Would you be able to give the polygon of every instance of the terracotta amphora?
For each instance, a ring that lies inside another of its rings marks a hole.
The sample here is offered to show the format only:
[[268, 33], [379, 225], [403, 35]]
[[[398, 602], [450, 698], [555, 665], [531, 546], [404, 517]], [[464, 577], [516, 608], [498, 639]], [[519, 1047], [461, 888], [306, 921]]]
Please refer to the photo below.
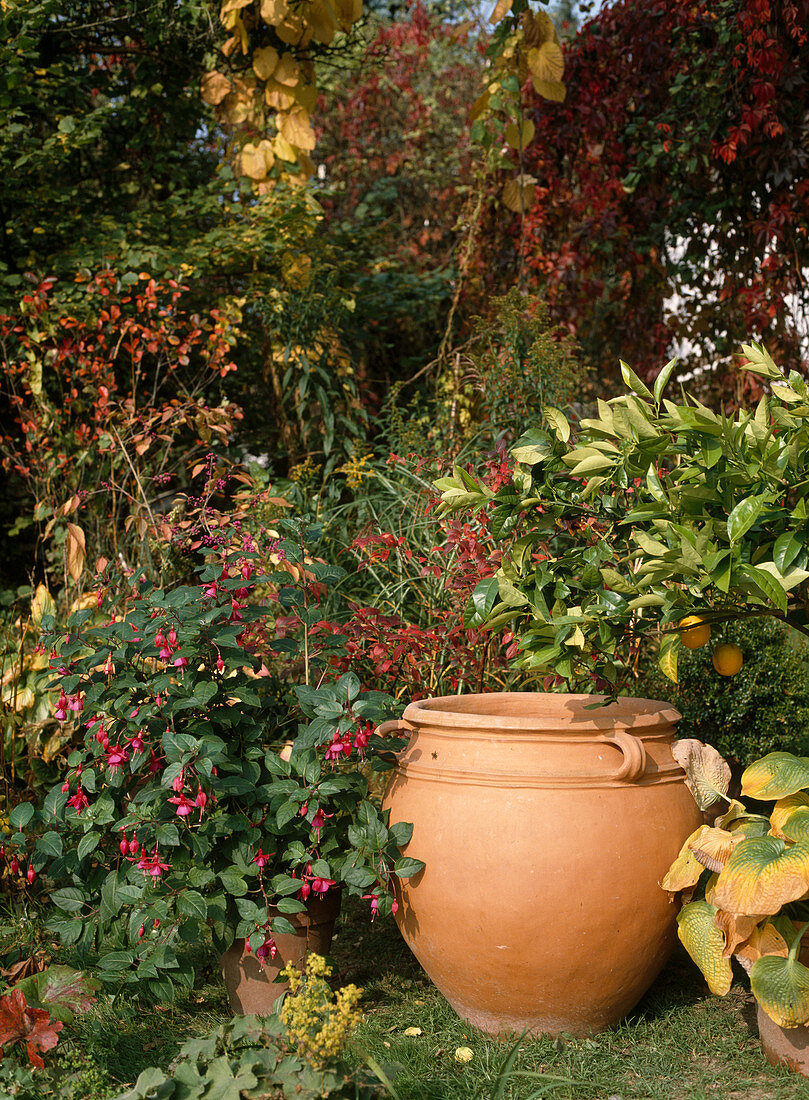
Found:
[[424, 871], [397, 884], [399, 929], [422, 966], [459, 1015], [488, 1033], [520, 1032], [585, 1034], [610, 1027], [635, 1006], [665, 963], [675, 942], [676, 908], [658, 884], [688, 836], [703, 819], [670, 752], [679, 713], [667, 704], [627, 697], [602, 707], [600, 696], [541, 693], [503, 693], [425, 699], [409, 705], [399, 726], [411, 733], [408, 746], [400, 756], [384, 800], [392, 821], [413, 822], [414, 830], [405, 854], [425, 861]]
[[[339, 890], [330, 890], [320, 898], [310, 896], [305, 913], [283, 914], [297, 930], [294, 936], [290, 933], [273, 935], [278, 952], [274, 959], [267, 958], [262, 969], [253, 953], [245, 953], [245, 940], [238, 940], [219, 958], [231, 1009], [236, 1014], [270, 1014], [277, 999], [289, 986], [275, 981], [279, 973], [291, 962], [300, 968], [309, 952], [325, 956], [329, 953], [341, 902]], [[270, 918], [280, 914], [271, 906]]]

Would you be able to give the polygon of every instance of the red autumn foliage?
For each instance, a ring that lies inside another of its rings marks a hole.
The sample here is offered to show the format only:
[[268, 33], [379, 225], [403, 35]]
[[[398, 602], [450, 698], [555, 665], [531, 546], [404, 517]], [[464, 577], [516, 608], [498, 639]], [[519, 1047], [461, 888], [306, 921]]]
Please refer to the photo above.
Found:
[[58, 1033], [63, 1027], [62, 1023], [51, 1019], [49, 1012], [28, 1005], [23, 992], [15, 987], [12, 992], [0, 998], [0, 1057], [6, 1053], [6, 1048], [17, 1042], [24, 1043], [30, 1063], [37, 1068], [44, 1068], [44, 1062], [40, 1053], [52, 1049], [58, 1043]]

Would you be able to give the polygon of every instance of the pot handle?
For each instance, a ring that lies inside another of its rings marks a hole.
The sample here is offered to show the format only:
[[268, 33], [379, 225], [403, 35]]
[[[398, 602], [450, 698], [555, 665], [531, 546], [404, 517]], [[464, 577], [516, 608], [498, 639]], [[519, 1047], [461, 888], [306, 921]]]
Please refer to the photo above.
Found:
[[412, 732], [412, 728], [402, 719], [395, 719], [382, 722], [375, 730], [376, 734], [382, 737], [401, 732]]
[[614, 780], [631, 782], [640, 779], [645, 773], [647, 760], [645, 747], [642, 741], [630, 733], [621, 731], [606, 739], [606, 743], [614, 745], [620, 750], [624, 758], [622, 765], [614, 772], [610, 774], [609, 778]]

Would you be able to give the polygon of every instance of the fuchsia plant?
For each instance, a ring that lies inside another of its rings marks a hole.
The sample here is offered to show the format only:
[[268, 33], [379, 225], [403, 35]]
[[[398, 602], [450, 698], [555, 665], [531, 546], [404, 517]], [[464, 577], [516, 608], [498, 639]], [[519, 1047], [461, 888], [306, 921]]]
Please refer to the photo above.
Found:
[[[273, 934], [292, 931], [288, 916], [305, 908], [308, 898], [338, 888], [370, 897], [372, 912], [391, 909], [390, 877], [416, 874], [422, 864], [398, 853], [411, 834], [408, 824], [389, 824], [369, 798], [368, 771], [387, 769], [392, 742], [374, 735], [375, 727], [392, 712], [392, 700], [380, 692], [364, 692], [353, 672], [328, 683], [325, 669], [306, 666], [313, 684], [299, 684], [292, 699], [280, 700], [261, 670], [261, 660], [245, 648], [247, 626], [269, 616], [254, 586], [276, 586], [281, 606], [295, 606], [299, 616], [318, 618], [318, 606], [309, 609], [289, 571], [271, 575], [254, 572], [254, 554], [223, 551], [224, 563], [203, 565], [196, 582], [164, 590], [136, 577], [122, 578], [118, 590], [107, 592], [99, 608], [73, 613], [65, 631], [46, 637], [60, 690], [55, 715], [82, 714], [84, 743], [69, 756], [67, 776], [47, 795], [41, 810], [26, 802], [12, 810], [11, 859], [30, 852], [30, 872], [53, 881], [51, 930], [82, 951], [99, 950], [99, 977], [110, 984], [145, 983], [156, 998], [171, 997], [175, 983], [192, 983], [190, 964], [175, 953], [177, 939], [197, 943], [207, 925], [220, 952], [242, 937], [260, 960], [273, 953]], [[303, 560], [302, 537], [279, 544], [287, 561]], [[307, 561], [307, 570], [322, 584], [334, 569]], [[280, 751], [289, 737], [294, 737], [291, 753]]]

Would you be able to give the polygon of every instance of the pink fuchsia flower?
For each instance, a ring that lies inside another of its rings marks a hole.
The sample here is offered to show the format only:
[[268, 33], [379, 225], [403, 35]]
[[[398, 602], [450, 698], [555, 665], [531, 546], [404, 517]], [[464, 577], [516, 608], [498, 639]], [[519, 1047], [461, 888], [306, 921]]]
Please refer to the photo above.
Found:
[[167, 660], [171, 658], [172, 654], [171, 649], [164, 645], [160, 650], [158, 655], [160, 659]]
[[341, 756], [346, 756], [350, 755], [352, 747], [351, 742], [347, 735], [342, 735], [338, 732], [336, 732], [326, 750], [325, 755], [325, 760], [335, 762], [339, 760]]
[[263, 944], [259, 945], [255, 952], [256, 957], [262, 964], [267, 958], [274, 959], [278, 952], [277, 946], [271, 935], [266, 935]]
[[189, 663], [187, 658], [181, 656], [173, 659], [173, 664], [175, 667], [182, 668], [187, 667]]
[[203, 597], [209, 599], [216, 599], [218, 588], [217, 582], [211, 582], [202, 586]]
[[196, 802], [191, 800], [184, 794], [181, 793], [167, 800], [176, 806], [176, 814], [183, 817], [191, 814], [196, 807]]
[[70, 789], [70, 783], [68, 779], [66, 779], [63, 784], [61, 789], [63, 793], [69, 793]]
[[371, 902], [371, 921], [373, 922], [376, 918], [378, 914], [379, 908], [378, 894], [374, 893], [363, 895], [363, 899], [369, 899]]
[[129, 760], [129, 753], [123, 745], [117, 745], [119, 746], [107, 747], [106, 752], [106, 764], [112, 770], [120, 767]]
[[67, 711], [68, 699], [63, 689], [61, 691], [54, 713], [54, 717], [61, 722], [67, 720]]
[[68, 710], [75, 712], [80, 712], [83, 707], [83, 701], [79, 695], [68, 696]]
[[157, 846], [156, 845], [150, 857], [144, 852], [141, 853], [141, 857], [137, 865], [138, 869], [142, 870], [145, 876], [151, 877], [156, 881], [162, 873], [169, 870], [169, 865], [160, 860]]
[[80, 784], [77, 788], [76, 792], [71, 798], [67, 800], [67, 804], [75, 808], [77, 815], [80, 815], [83, 809], [84, 809], [89, 805], [89, 801], [86, 796]]
[[146, 746], [143, 737], [143, 731], [137, 731], [130, 741], [129, 746], [133, 753], [140, 753], [145, 751]]
[[367, 748], [369, 740], [374, 728], [370, 722], [366, 722], [364, 726], [360, 726], [355, 733], [353, 745], [362, 759], [365, 750]]
[[260, 845], [257, 854], [253, 857], [252, 862], [256, 864], [260, 871], [263, 870], [272, 857], [272, 853], [268, 854], [263, 852]]
[[198, 785], [198, 790], [194, 805], [200, 810], [200, 818], [201, 818], [207, 804], [208, 799], [207, 795], [200, 785]]
[[177, 644], [178, 639], [174, 625], [172, 625], [169, 631], [168, 638], [168, 644], [174, 648]]
[[150, 751], [149, 770], [150, 774], [157, 774], [163, 770], [163, 763], [156, 755], [153, 748]]
[[313, 892], [321, 896], [322, 896], [332, 887], [336, 885], [336, 881], [316, 876], [311, 879], [311, 887]]
[[241, 576], [245, 581], [249, 581], [252, 575], [252, 567], [246, 563], [241, 566]]

